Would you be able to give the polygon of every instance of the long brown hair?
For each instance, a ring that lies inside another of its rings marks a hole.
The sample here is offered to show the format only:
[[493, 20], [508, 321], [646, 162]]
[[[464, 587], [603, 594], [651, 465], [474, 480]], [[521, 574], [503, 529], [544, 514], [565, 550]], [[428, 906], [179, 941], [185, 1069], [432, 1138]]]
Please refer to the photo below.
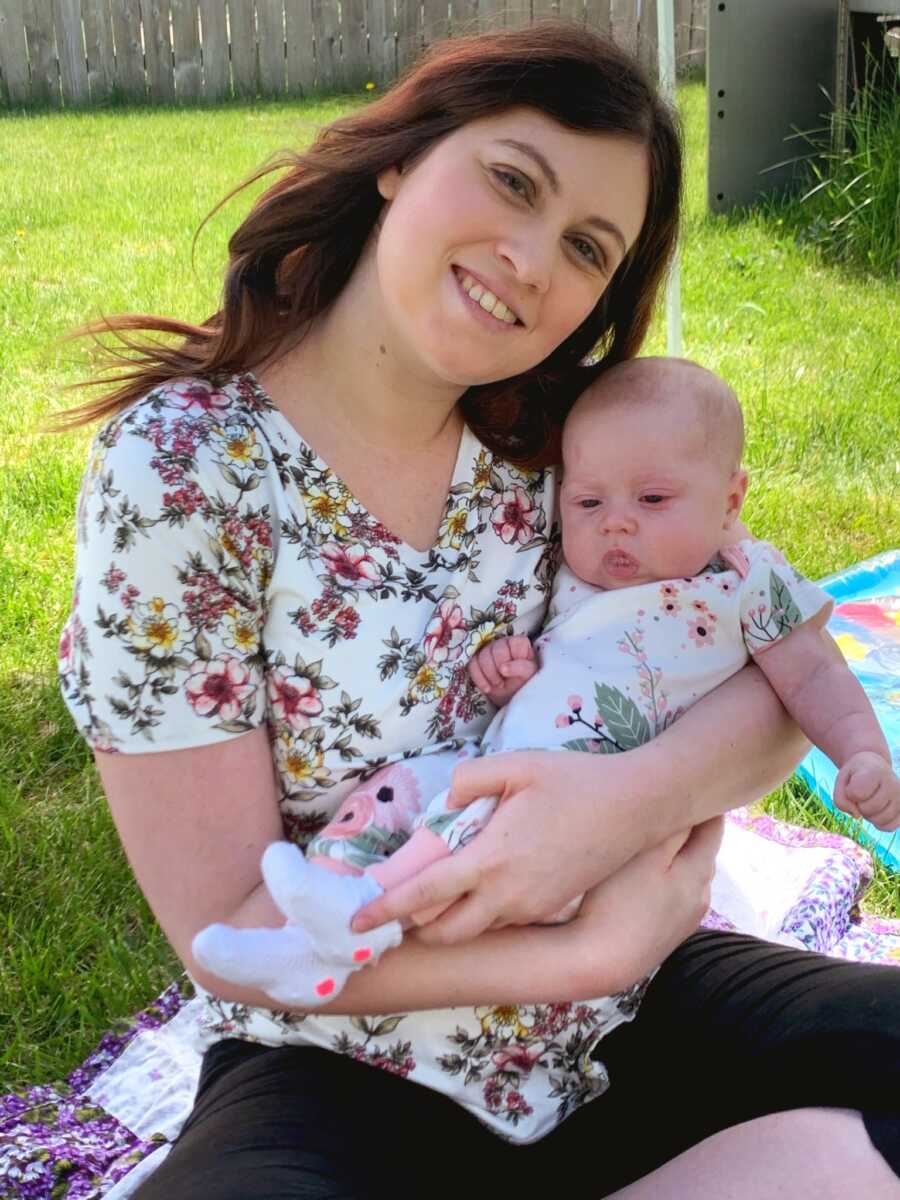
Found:
[[[466, 421], [486, 445], [512, 460], [537, 464], [557, 460], [559, 427], [575, 397], [596, 373], [637, 353], [648, 328], [655, 298], [677, 238], [682, 168], [681, 146], [676, 120], [632, 57], [610, 42], [574, 25], [544, 24], [529, 28], [459, 38], [435, 45], [384, 97], [323, 129], [307, 152], [282, 154], [230, 195], [270, 172], [282, 171], [231, 237], [221, 308], [200, 326], [144, 314], [104, 318], [76, 330], [73, 336], [113, 334], [114, 345], [103, 344], [109, 369], [103, 377], [76, 386], [117, 385], [102, 396], [63, 415], [59, 424], [69, 427], [118, 412], [151, 389], [181, 376], [221, 377], [248, 370], [296, 344], [311, 321], [334, 301], [351, 275], [383, 205], [375, 181], [383, 170], [408, 163], [466, 123], [517, 106], [531, 106], [572, 130], [620, 134], [647, 146], [650, 181], [646, 215], [639, 236], [590, 316], [537, 367], [510, 379], [468, 388], [461, 401]], [[135, 337], [142, 332], [177, 336], [177, 343]]]

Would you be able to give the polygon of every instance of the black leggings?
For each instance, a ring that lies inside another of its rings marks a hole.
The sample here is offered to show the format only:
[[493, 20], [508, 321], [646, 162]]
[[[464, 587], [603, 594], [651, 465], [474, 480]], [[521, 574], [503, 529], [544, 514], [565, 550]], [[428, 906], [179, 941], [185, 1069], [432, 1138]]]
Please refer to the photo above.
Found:
[[488, 1196], [545, 1197], [561, 1190], [598, 1197], [625, 1185], [719, 1130], [768, 1113], [811, 1106], [860, 1109], [873, 1144], [900, 1177], [900, 969], [855, 964], [788, 949], [741, 935], [702, 931], [691, 937], [667, 960], [652, 983], [635, 1022], [618, 1028], [594, 1052], [609, 1068], [611, 1087], [535, 1145], [513, 1146], [490, 1132], [466, 1111], [438, 1093], [325, 1050], [303, 1047], [269, 1048], [233, 1040], [215, 1044], [205, 1056], [196, 1105], [167, 1159], [136, 1194], [137, 1200], [313, 1200], [378, 1200], [389, 1197]]

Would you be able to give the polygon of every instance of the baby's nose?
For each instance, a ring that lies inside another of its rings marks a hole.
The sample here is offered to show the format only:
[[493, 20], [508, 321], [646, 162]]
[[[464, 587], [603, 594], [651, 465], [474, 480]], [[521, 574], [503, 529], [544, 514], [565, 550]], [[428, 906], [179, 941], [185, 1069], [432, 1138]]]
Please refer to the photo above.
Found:
[[607, 532], [634, 532], [636, 524], [634, 518], [627, 505], [607, 505], [604, 524]]

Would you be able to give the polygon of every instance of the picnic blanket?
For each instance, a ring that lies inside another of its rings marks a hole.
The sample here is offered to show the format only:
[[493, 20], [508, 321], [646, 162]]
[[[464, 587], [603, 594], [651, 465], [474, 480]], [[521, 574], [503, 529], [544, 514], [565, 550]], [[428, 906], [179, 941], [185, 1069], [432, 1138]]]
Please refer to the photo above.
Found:
[[[893, 550], [862, 562], [817, 582], [836, 599], [828, 627], [842, 651], [849, 666], [867, 692], [892, 751], [895, 769], [900, 769], [900, 550]], [[832, 797], [837, 770], [824, 753], [814, 747], [797, 772], [830, 810], [834, 810]], [[863, 832], [877, 854], [893, 869], [900, 869], [900, 834], [876, 830], [869, 822], [863, 822]]]
[[[97, 1048], [65, 1081], [0, 1096], [0, 1200], [126, 1200], [165, 1157], [191, 1106], [201, 1062], [196, 1035], [198, 1006], [187, 978], [172, 984], [152, 1005], [103, 1038]], [[741, 930], [775, 941], [851, 960], [900, 965], [900, 921], [879, 919], [861, 913], [858, 905], [873, 876], [872, 858], [862, 847], [840, 835], [792, 827], [770, 818], [741, 811], [729, 815], [712, 893], [712, 906], [705, 923], [708, 927]]]

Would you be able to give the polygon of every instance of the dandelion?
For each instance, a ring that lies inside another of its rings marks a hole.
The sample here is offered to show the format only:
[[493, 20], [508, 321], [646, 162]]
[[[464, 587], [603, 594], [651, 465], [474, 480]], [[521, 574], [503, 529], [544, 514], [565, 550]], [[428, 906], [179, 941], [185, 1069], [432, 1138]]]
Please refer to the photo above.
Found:
[[16, 236], [19, 238], [24, 238], [26, 235], [26, 231], [23, 227], [16, 230]]
[[376, 86], [375, 82], [371, 81], [367, 81], [365, 85], [365, 90], [370, 91], [375, 90]]

